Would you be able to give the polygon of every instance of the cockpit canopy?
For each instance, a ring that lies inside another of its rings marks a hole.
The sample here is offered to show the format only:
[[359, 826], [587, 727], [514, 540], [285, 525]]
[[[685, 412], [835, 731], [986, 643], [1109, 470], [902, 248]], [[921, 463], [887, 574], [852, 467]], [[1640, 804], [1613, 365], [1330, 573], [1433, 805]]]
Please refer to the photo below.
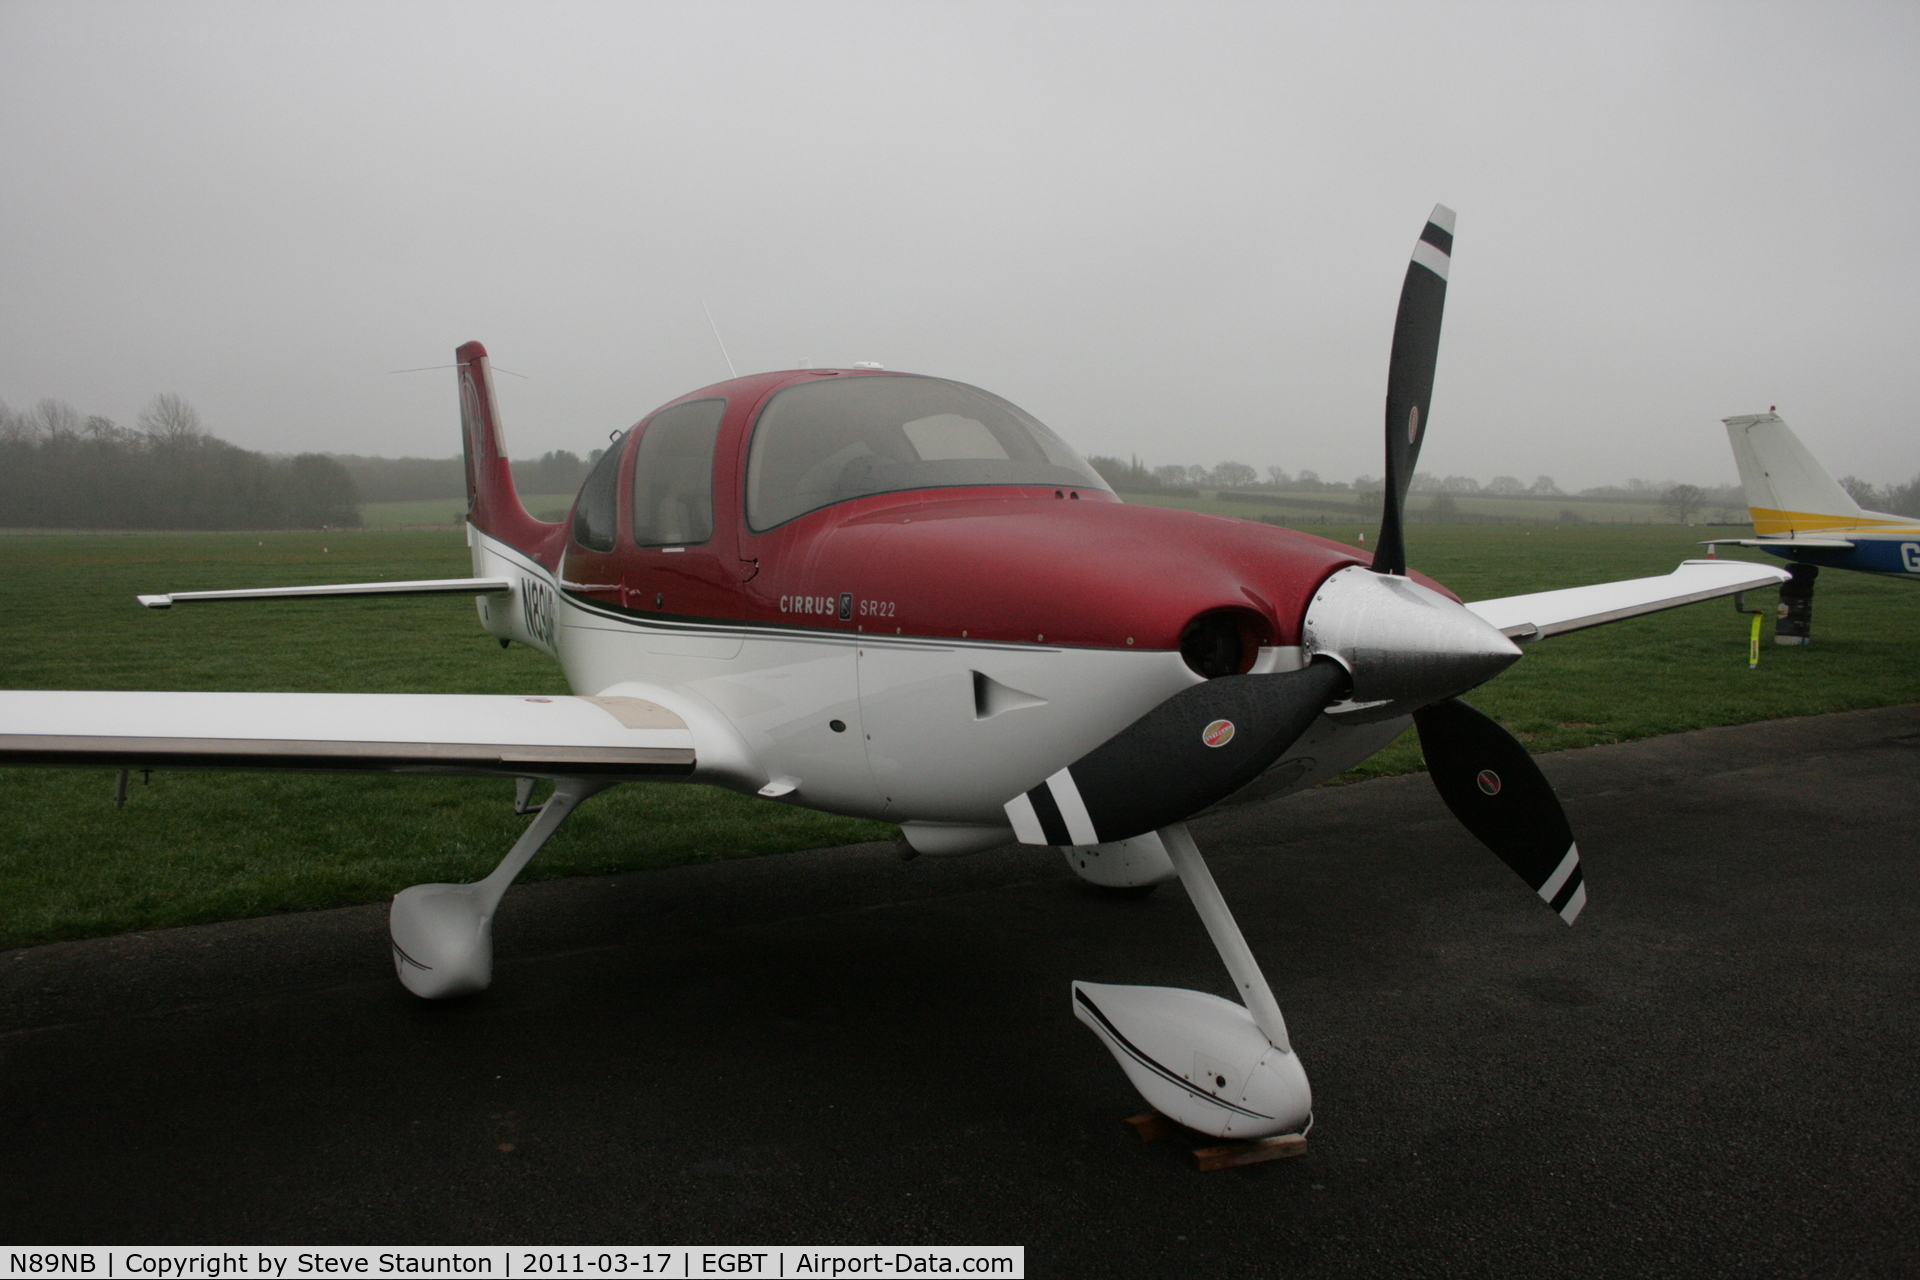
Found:
[[1066, 487], [1107, 491], [1107, 486], [1086, 462], [1036, 419], [1001, 398], [963, 383], [913, 375], [826, 376], [778, 391], [763, 408], [753, 432], [746, 474], [747, 524], [754, 533], [763, 532], [810, 511], [859, 496], [908, 490], [987, 485]]

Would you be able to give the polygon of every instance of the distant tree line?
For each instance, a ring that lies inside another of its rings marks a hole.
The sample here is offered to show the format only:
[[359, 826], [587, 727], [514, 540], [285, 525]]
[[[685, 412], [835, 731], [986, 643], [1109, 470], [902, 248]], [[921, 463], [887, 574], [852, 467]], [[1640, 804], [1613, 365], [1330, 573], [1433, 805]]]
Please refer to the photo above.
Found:
[[[1457, 497], [1530, 499], [1577, 498], [1586, 501], [1655, 505], [1683, 524], [1704, 516], [1712, 523], [1745, 523], [1747, 503], [1739, 484], [1704, 487], [1667, 480], [1628, 479], [1623, 484], [1591, 487], [1568, 494], [1549, 476], [1539, 475], [1529, 484], [1512, 475], [1500, 475], [1483, 484], [1474, 477], [1417, 472], [1409, 485], [1412, 495], [1424, 495], [1426, 501], [1409, 505], [1408, 519], [1443, 522], [1497, 522], [1511, 517], [1460, 509]], [[1324, 480], [1312, 469], [1292, 473], [1273, 465], [1261, 472], [1248, 464], [1224, 461], [1211, 467], [1173, 465], [1147, 466], [1139, 459], [1094, 455], [1088, 461], [1117, 492], [1192, 496], [1207, 487], [1226, 500], [1253, 503], [1271, 500], [1267, 495], [1352, 494], [1351, 499], [1292, 498], [1282, 505], [1332, 512], [1350, 509], [1377, 516], [1383, 504], [1384, 480], [1364, 473], [1350, 482]], [[1838, 481], [1863, 508], [1920, 518], [1920, 475], [1903, 485], [1876, 486], [1848, 475]], [[1558, 519], [1571, 524], [1583, 519], [1573, 508], [1562, 508]]]
[[1920, 474], [1904, 484], [1877, 487], [1852, 475], [1839, 477], [1838, 483], [1864, 509], [1920, 518]]
[[65, 401], [43, 400], [30, 411], [15, 411], [0, 402], [0, 527], [155, 529], [251, 529], [349, 527], [360, 525], [359, 496], [352, 478], [336, 459], [313, 453], [281, 458], [239, 448], [204, 431], [194, 407], [177, 395], [162, 394], [139, 414], [137, 428], [128, 428], [99, 415], [83, 417]]
[[[348, 455], [333, 455], [353, 478], [365, 502], [459, 499], [465, 496], [464, 462], [460, 456], [432, 459], [411, 457], [389, 458]], [[577, 491], [593, 461], [597, 460], [602, 450], [592, 450], [585, 460], [567, 450], [556, 450], [532, 460], [511, 462], [516, 488], [523, 495], [571, 494]]]

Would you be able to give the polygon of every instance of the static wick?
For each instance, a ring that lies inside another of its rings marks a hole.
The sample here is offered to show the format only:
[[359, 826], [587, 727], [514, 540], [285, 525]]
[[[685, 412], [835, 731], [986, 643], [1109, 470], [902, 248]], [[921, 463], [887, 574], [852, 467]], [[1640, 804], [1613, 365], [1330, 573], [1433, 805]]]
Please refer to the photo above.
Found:
[[738, 377], [737, 371], [726, 348], [722, 337], [710, 309], [702, 297], [701, 304], [728, 368], [730, 377]]
[[[431, 371], [463, 367], [460, 363], [389, 371], [388, 375], [416, 372]], [[502, 368], [496, 364], [490, 366], [494, 372], [503, 373], [531, 381], [530, 375], [524, 375]]]

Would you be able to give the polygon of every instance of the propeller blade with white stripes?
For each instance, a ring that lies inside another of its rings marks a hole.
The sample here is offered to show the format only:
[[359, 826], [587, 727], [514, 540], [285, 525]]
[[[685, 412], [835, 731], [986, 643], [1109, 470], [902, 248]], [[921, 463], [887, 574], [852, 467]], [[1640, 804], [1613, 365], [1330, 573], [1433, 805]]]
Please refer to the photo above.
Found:
[[1494, 720], [1454, 697], [1420, 708], [1414, 718], [1430, 775], [1445, 802], [1464, 826], [1513, 869], [1567, 924], [1572, 924], [1587, 901], [1577, 846], [1558, 797], [1524, 746]]
[[1351, 682], [1343, 666], [1329, 658], [1290, 672], [1228, 676], [1207, 680], [1173, 696], [1081, 758], [1004, 806], [1019, 839], [1029, 844], [1092, 845], [1123, 840], [1179, 822], [1233, 794], [1278, 760]]
[[1403, 530], [1404, 506], [1425, 434], [1435, 373], [1453, 241], [1455, 213], [1444, 205], [1436, 205], [1417, 242], [1403, 284], [1391, 349], [1386, 402], [1386, 466], [1383, 516], [1372, 567], [1380, 573], [1404, 575], [1408, 569]]

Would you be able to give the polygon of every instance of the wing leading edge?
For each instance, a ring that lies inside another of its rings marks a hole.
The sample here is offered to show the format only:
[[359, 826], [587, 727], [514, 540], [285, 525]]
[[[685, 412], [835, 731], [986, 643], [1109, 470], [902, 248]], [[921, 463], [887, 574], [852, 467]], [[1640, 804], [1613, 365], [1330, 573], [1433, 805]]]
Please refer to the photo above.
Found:
[[1757, 563], [1734, 560], [1687, 560], [1668, 575], [1590, 585], [1468, 603], [1466, 608], [1514, 640], [1527, 641], [1562, 634], [1687, 604], [1781, 584], [1791, 576], [1785, 570]]
[[0, 691], [0, 765], [64, 765], [120, 767], [189, 767], [547, 777], [666, 778], [690, 776], [696, 765], [695, 735], [680, 714], [640, 697], [525, 697], [492, 695], [55, 691]]

